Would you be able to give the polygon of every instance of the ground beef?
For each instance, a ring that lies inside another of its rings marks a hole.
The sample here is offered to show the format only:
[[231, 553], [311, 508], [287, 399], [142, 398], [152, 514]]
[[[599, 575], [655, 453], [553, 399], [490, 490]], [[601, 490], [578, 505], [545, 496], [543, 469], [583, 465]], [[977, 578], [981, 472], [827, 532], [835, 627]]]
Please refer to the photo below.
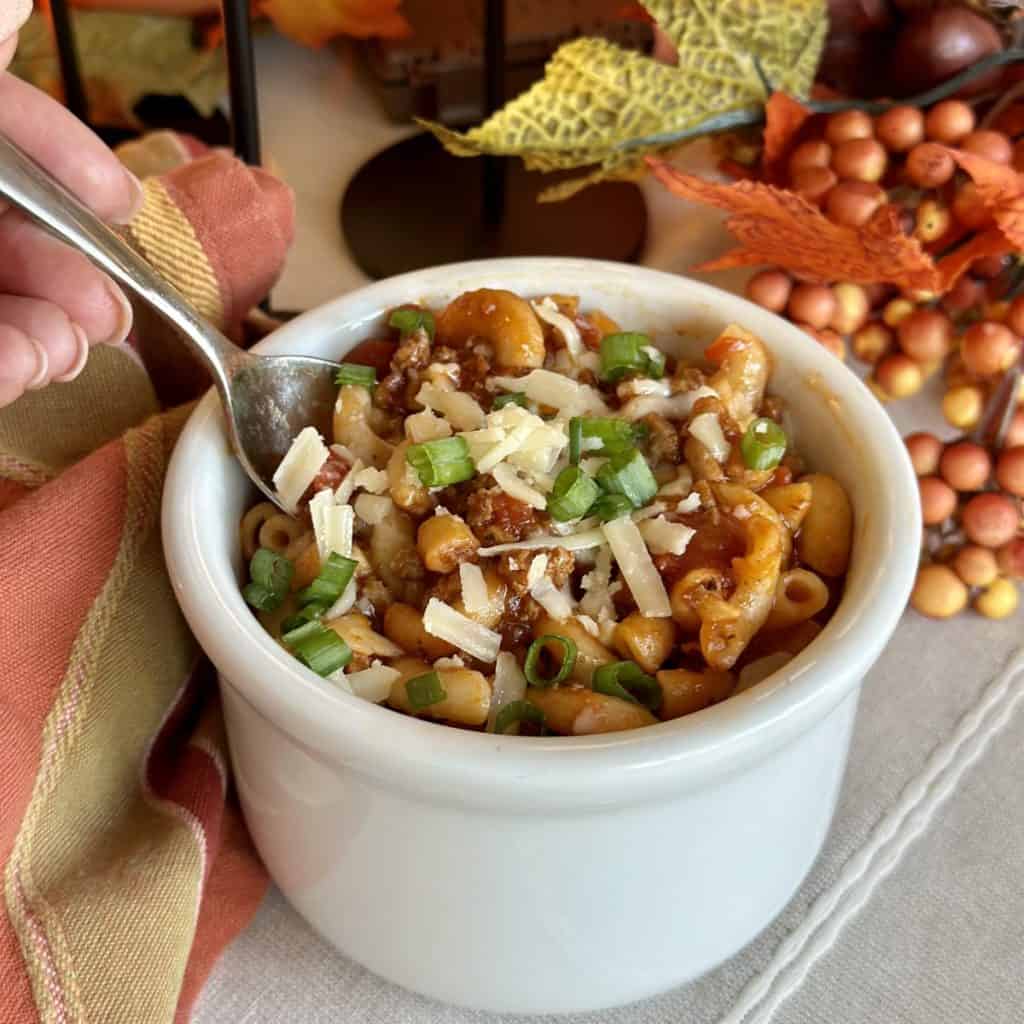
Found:
[[326, 460], [303, 496], [302, 501], [308, 501], [319, 491], [327, 489], [335, 490], [350, 470], [351, 464], [346, 458], [331, 448]]
[[458, 571], [437, 576], [435, 580], [428, 588], [425, 595], [427, 600], [434, 596], [445, 603], [453, 606], [462, 597], [461, 578], [460, 573]]
[[484, 546], [514, 542], [522, 539], [538, 528], [537, 512], [526, 504], [511, 497], [498, 488], [474, 490], [467, 498], [464, 518], [474, 533]]
[[669, 420], [657, 413], [652, 413], [643, 417], [640, 421], [647, 427], [648, 433], [647, 445], [651, 460], [656, 465], [663, 462], [678, 465], [681, 458], [681, 444], [678, 431]]
[[477, 401], [487, 405], [493, 400], [492, 394], [487, 390], [486, 382], [492, 373], [493, 351], [489, 344], [479, 342], [460, 352], [456, 360], [460, 368], [460, 390], [470, 393]]
[[514, 592], [521, 594], [527, 593], [527, 575], [534, 558], [542, 554], [547, 555], [548, 560], [545, 569], [545, 575], [549, 577], [556, 587], [560, 587], [568, 581], [575, 567], [575, 555], [566, 549], [554, 548], [541, 551], [532, 550], [507, 552], [498, 557], [498, 573], [509, 585]]
[[426, 367], [433, 359], [430, 339], [424, 330], [417, 330], [406, 337], [399, 345], [391, 361], [391, 368], [393, 372], [400, 373], [410, 368], [420, 369]]

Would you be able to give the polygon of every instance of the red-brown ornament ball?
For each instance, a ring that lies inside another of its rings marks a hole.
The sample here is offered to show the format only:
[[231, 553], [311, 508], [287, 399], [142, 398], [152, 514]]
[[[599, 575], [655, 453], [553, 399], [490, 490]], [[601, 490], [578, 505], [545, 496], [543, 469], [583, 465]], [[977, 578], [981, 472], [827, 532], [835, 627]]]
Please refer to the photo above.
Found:
[[940, 473], [943, 479], [957, 491], [968, 492], [981, 490], [989, 479], [992, 469], [991, 457], [986, 449], [980, 445], [968, 441], [964, 441], [948, 446], [940, 458]]
[[947, 483], [937, 477], [927, 476], [918, 479], [923, 525], [930, 526], [937, 525], [945, 521], [955, 512], [957, 505], [957, 494]]
[[1002, 372], [1012, 364], [1017, 356], [1019, 345], [1017, 336], [1005, 325], [994, 321], [982, 321], [970, 326], [963, 336], [961, 346], [961, 354], [964, 364], [971, 373], [981, 377], [988, 377]]
[[1024, 496], [1024, 446], [1018, 445], [1003, 450], [999, 455], [996, 462], [996, 479], [1002, 489], [1017, 496]]
[[943, 444], [935, 435], [925, 432], [917, 432], [906, 437], [904, 441], [916, 475], [922, 477], [930, 476], [937, 473], [943, 451]]
[[987, 492], [973, 496], [963, 508], [961, 515], [964, 530], [969, 540], [984, 547], [998, 548], [1012, 540], [1017, 533], [1021, 521], [1017, 503], [1007, 495], [991, 492]]
[[793, 288], [793, 281], [787, 273], [778, 269], [767, 269], [752, 276], [747, 283], [745, 291], [746, 297], [758, 305], [775, 313], [784, 312]]

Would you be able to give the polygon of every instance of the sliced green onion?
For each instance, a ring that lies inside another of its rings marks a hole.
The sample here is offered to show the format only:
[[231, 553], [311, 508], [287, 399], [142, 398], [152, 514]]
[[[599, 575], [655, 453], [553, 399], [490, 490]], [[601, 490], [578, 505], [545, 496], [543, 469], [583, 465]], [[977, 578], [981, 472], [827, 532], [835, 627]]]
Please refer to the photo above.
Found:
[[596, 500], [589, 510], [590, 514], [596, 516], [605, 522], [609, 522], [631, 512], [634, 507], [632, 501], [623, 494], [611, 493], [603, 495]]
[[311, 602], [294, 614], [283, 621], [281, 627], [282, 634], [287, 634], [309, 622], [320, 618], [327, 609], [327, 605], [317, 602]]
[[569, 427], [569, 459], [572, 466], [578, 465], [582, 454], [583, 420], [579, 417], [574, 417], [570, 420]]
[[415, 709], [421, 709], [443, 701], [447, 696], [437, 672], [432, 671], [407, 680], [405, 685], [406, 693], [410, 703]]
[[603, 380], [615, 383], [631, 373], [655, 378], [663, 377], [665, 370], [665, 356], [653, 347], [652, 340], [646, 334], [635, 332], [621, 332], [603, 336], [600, 345], [601, 367], [601, 376]]
[[412, 445], [407, 449], [406, 456], [408, 462], [416, 470], [422, 484], [428, 487], [445, 486], [469, 480], [475, 474], [475, 466], [469, 454], [469, 448], [465, 439], [459, 435]]
[[250, 582], [243, 587], [242, 594], [245, 601], [252, 607], [261, 611], [272, 611], [278, 608], [283, 601], [283, 595], [276, 594], [256, 583]]
[[[549, 687], [561, 682], [568, 677], [574, 666], [577, 655], [577, 645], [572, 639], [558, 635], [547, 634], [534, 641], [528, 649], [524, 665], [524, 673], [528, 682], [532, 685], [542, 687]], [[552, 677], [544, 677], [539, 670], [539, 661], [545, 648], [550, 642], [560, 645], [562, 649], [562, 661]]]
[[630, 661], [621, 661], [601, 666], [594, 673], [592, 680], [592, 687], [594, 691], [644, 705], [653, 712], [660, 710], [663, 698], [661, 686], [655, 678], [643, 672], [639, 665]]
[[398, 329], [403, 339], [417, 330], [422, 329], [426, 332], [432, 342], [435, 334], [435, 321], [433, 316], [428, 310], [420, 309], [403, 308], [394, 310], [388, 320], [389, 326]]
[[750, 470], [769, 470], [778, 466], [787, 448], [788, 440], [781, 426], [773, 420], [766, 418], [760, 418], [754, 420], [748, 427], [741, 440], [740, 447], [744, 463]]
[[643, 348], [643, 353], [646, 358], [647, 362], [645, 373], [646, 376], [653, 379], [660, 379], [664, 377], [666, 366], [666, 358], [664, 354], [652, 345], [648, 345]]
[[345, 362], [340, 364], [336, 377], [336, 383], [339, 387], [344, 386], [362, 386], [373, 392], [377, 382], [377, 372], [374, 367]]
[[544, 722], [544, 714], [542, 710], [528, 700], [518, 700], [510, 702], [502, 707], [496, 716], [494, 730], [496, 734], [503, 734], [512, 726], [526, 722], [542, 726]]
[[547, 510], [552, 519], [562, 522], [582, 517], [600, 494], [600, 486], [577, 466], [569, 466], [562, 470], [556, 478], [552, 490], [547, 499]]
[[326, 676], [348, 664], [352, 656], [352, 652], [348, 645], [337, 633], [314, 620], [289, 631], [282, 636], [282, 641], [300, 661], [319, 675]]
[[587, 445], [588, 453], [601, 456], [608, 456], [627, 452], [634, 448], [647, 429], [641, 424], [634, 424], [626, 420], [604, 417], [578, 418], [570, 422], [570, 453], [572, 441], [572, 423], [578, 421], [581, 434], [581, 451], [583, 448], [582, 439], [596, 439], [601, 442], [600, 447], [592, 449]]
[[509, 405], [515, 405], [526, 408], [527, 404], [527, 398], [524, 392], [516, 392], [499, 395], [495, 398], [492, 404], [492, 409], [497, 410], [505, 407]]
[[286, 594], [294, 573], [294, 564], [282, 555], [267, 548], [260, 548], [254, 554], [250, 562], [250, 575], [253, 582], [271, 593], [282, 597]]
[[353, 577], [357, 564], [355, 560], [341, 555], [336, 552], [332, 552], [322, 567], [320, 572], [310, 585], [299, 592], [298, 599], [301, 605], [316, 603], [329, 606], [339, 599]]
[[597, 474], [597, 481], [606, 492], [624, 495], [638, 508], [650, 501], [657, 493], [658, 485], [648, 464], [639, 450], [634, 450], [613, 456], [601, 467]]

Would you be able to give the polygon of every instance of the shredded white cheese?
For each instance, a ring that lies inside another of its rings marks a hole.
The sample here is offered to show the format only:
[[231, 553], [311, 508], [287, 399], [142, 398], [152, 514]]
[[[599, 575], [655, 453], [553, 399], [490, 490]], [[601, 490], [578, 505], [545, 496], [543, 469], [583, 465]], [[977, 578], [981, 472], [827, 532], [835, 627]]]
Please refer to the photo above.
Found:
[[534, 537], [521, 541], [497, 545], [479, 549], [478, 554], [483, 557], [487, 557], [511, 551], [551, 548], [560, 548], [573, 551], [605, 544], [607, 540], [602, 530], [598, 528], [561, 536], [546, 536]]
[[672, 382], [665, 379], [633, 378], [618, 385], [616, 392], [619, 398], [624, 401], [634, 397], [643, 395], [669, 397], [672, 393]]
[[510, 496], [538, 510], [544, 510], [547, 504], [545, 495], [529, 485], [521, 479], [514, 468], [506, 463], [498, 463], [491, 471], [493, 477], [498, 486]]
[[[490, 709], [487, 722], [487, 731], [493, 732], [498, 713], [507, 704], [523, 699], [526, 693], [527, 681], [514, 655], [508, 652], [503, 652], [498, 655], [495, 668]], [[518, 733], [518, 724], [509, 728], [508, 733]]]
[[570, 356], [574, 359], [580, 355], [584, 347], [578, 328], [570, 319], [560, 312], [557, 305], [550, 296], [546, 296], [539, 302], [530, 303], [539, 317], [557, 330], [561, 335]]
[[544, 578], [549, 559], [546, 554], [540, 554], [533, 557], [528, 568], [526, 581], [528, 590]]
[[662, 578], [652, 560], [638, 526], [626, 515], [604, 525], [603, 530], [622, 574], [642, 614], [648, 617], [668, 617], [672, 614], [669, 599]]
[[701, 500], [700, 495], [696, 492], [692, 492], [684, 499], [679, 502], [676, 507], [676, 511], [682, 514], [691, 513], [699, 510], [701, 506]]
[[355, 489], [355, 482], [358, 475], [364, 467], [363, 461], [357, 458], [353, 462], [349, 471], [342, 480], [335, 492], [334, 500], [336, 504], [344, 504], [349, 501]]
[[465, 663], [461, 657], [457, 655], [442, 657], [435, 660], [431, 667], [436, 670], [440, 671], [454, 669], [460, 669], [465, 667]]
[[423, 384], [416, 396], [416, 401], [428, 408], [443, 415], [456, 430], [473, 430], [483, 427], [485, 419], [484, 411], [469, 393], [445, 389], [432, 384]]
[[406, 436], [412, 443], [422, 443], [451, 436], [452, 428], [446, 419], [437, 415], [430, 409], [425, 409], [407, 417], [404, 424]]
[[352, 578], [349, 582], [345, 590], [329, 609], [324, 614], [324, 620], [330, 621], [348, 613], [356, 603], [357, 593], [357, 586], [356, 579]]
[[692, 490], [693, 484], [692, 472], [687, 465], [677, 466], [677, 474], [675, 478], [659, 488], [658, 497], [679, 496], [688, 496]]
[[580, 602], [580, 608], [586, 615], [600, 618], [602, 611], [611, 614], [613, 610], [611, 599], [614, 593], [622, 584], [616, 583], [613, 588], [610, 584], [610, 578], [612, 562], [610, 549], [602, 546], [597, 552], [593, 569], [582, 577], [581, 584], [584, 594]]
[[685, 551], [696, 531], [686, 525], [669, 521], [663, 515], [643, 522], [639, 525], [640, 532], [650, 551], [655, 554], [667, 554], [682, 555]]
[[389, 484], [388, 474], [383, 470], [372, 467], [361, 468], [354, 477], [354, 488], [364, 490], [377, 495], [383, 494], [388, 490]]
[[377, 660], [373, 660], [368, 668], [347, 675], [342, 677], [346, 682], [352, 693], [370, 702], [378, 703], [388, 699], [393, 682], [400, 677], [401, 673], [397, 670], [383, 664]]
[[620, 410], [620, 415], [629, 420], [637, 420], [653, 412], [671, 420], [685, 419], [691, 414], [696, 403], [702, 397], [719, 397], [715, 390], [705, 385], [692, 390], [668, 396], [653, 394], [639, 395], [626, 403]]
[[385, 495], [377, 495], [365, 493], [356, 497], [354, 504], [354, 510], [359, 519], [371, 526], [377, 525], [394, 512], [394, 504], [391, 498]]
[[329, 451], [314, 427], [305, 427], [295, 438], [273, 476], [272, 481], [283, 504], [292, 511], [296, 510], [299, 501], [319, 472], [329, 455]]
[[323, 562], [327, 559], [331, 552], [328, 546], [328, 538], [326, 530], [326, 511], [335, 505], [335, 493], [328, 488], [317, 492], [309, 502], [309, 511], [319, 554], [320, 561]]
[[501, 390], [525, 393], [528, 399], [538, 404], [555, 408], [570, 416], [586, 414], [607, 415], [608, 409], [599, 392], [589, 385], [576, 382], [562, 374], [542, 369], [535, 369], [521, 377], [492, 377], [490, 383]]
[[461, 588], [463, 605], [469, 615], [482, 615], [487, 613], [490, 608], [490, 597], [481, 568], [474, 563], [462, 562], [459, 567]]
[[501, 635], [483, 626], [457, 611], [437, 598], [431, 597], [423, 614], [423, 625], [427, 632], [450, 643], [471, 656], [483, 662], [493, 663], [500, 649]]
[[708, 412], [695, 416], [689, 424], [689, 433], [703, 444], [711, 456], [716, 462], [723, 463], [728, 459], [731, 447], [722, 430], [717, 413]]
[[532, 598], [554, 619], [558, 621], [564, 621], [572, 616], [574, 609], [574, 603], [569, 595], [562, 590], [558, 589], [548, 577], [544, 576], [529, 591]]
[[346, 557], [351, 557], [354, 525], [354, 511], [351, 505], [334, 505], [324, 510], [324, 544], [328, 553], [335, 552]]
[[490, 473], [496, 465], [513, 453], [521, 449], [526, 439], [535, 428], [530, 421], [520, 423], [499, 442], [491, 448], [477, 460], [476, 466], [478, 473]]
[[596, 638], [599, 636], [599, 628], [597, 622], [590, 616], [586, 614], [577, 614], [575, 617], [582, 627], [592, 636]]

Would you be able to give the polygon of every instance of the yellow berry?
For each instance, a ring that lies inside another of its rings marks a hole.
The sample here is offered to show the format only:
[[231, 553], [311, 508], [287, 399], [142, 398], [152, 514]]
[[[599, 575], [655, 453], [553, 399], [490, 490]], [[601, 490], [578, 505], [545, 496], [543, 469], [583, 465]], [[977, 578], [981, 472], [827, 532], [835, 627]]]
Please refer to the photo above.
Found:
[[992, 619], [1002, 619], [1011, 615], [1017, 608], [1019, 601], [1018, 591], [1014, 583], [1004, 577], [998, 577], [976, 597], [974, 607], [980, 614]]
[[968, 589], [952, 569], [945, 565], [931, 564], [920, 569], [910, 598], [911, 604], [920, 613], [933, 618], [944, 619], [958, 614], [966, 605], [968, 597]]

